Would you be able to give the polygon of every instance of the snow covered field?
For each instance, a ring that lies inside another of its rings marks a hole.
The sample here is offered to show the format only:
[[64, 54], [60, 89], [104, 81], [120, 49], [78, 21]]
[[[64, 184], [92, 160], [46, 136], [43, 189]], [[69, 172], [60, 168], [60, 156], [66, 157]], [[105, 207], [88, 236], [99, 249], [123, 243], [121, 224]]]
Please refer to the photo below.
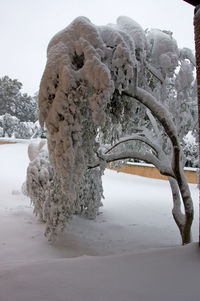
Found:
[[200, 249], [197, 245], [198, 235], [198, 190], [195, 184], [190, 186], [195, 208], [195, 219], [193, 225], [193, 235], [194, 243], [185, 247], [180, 246], [180, 239], [178, 231], [171, 214], [172, 201], [169, 185], [167, 181], [149, 179], [107, 170], [103, 178], [105, 201], [100, 214], [95, 221], [75, 217], [55, 244], [49, 244], [43, 234], [44, 226], [35, 219], [29, 199], [21, 193], [21, 186], [25, 180], [28, 161], [27, 151], [29, 140], [16, 144], [0, 145], [0, 246], [0, 301], [133, 301], [170, 301], [200, 301], [199, 281], [200, 277]]

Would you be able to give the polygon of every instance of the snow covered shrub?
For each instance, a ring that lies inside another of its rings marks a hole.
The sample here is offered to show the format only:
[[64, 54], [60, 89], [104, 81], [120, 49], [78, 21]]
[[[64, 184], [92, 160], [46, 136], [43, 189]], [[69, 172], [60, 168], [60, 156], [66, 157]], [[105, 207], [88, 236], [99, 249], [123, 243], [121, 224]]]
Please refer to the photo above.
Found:
[[47, 190], [47, 187], [52, 177], [51, 174], [52, 173], [49, 167], [48, 155], [47, 150], [45, 150], [44, 142], [46, 144], [46, 140], [42, 140], [39, 145], [33, 143], [29, 145], [28, 150], [28, 154], [30, 161], [29, 165], [27, 169], [26, 187], [27, 193], [30, 197], [34, 205], [34, 210], [35, 214], [39, 216], [42, 221], [44, 220], [43, 215], [43, 204], [45, 201], [45, 194]]
[[193, 135], [191, 131], [183, 138], [183, 150], [186, 157], [186, 166], [191, 167], [198, 167], [198, 142], [197, 144], [196, 139]]
[[3, 136], [6, 137], [4, 136], [12, 137], [15, 133], [16, 129], [18, 126], [20, 122], [18, 118], [14, 116], [10, 116], [12, 115], [6, 113], [5, 115], [1, 116], [2, 117], [1, 120], [3, 128]]
[[99, 207], [103, 204], [101, 203], [102, 191], [101, 175], [99, 167], [89, 170], [85, 176], [87, 180], [82, 186], [75, 202], [66, 194], [62, 191], [60, 178], [55, 174], [52, 166], [50, 165], [47, 147], [46, 146], [46, 141], [44, 138], [39, 144], [31, 143], [28, 148], [28, 153], [30, 161], [27, 171], [26, 186], [26, 194], [30, 197], [34, 207], [34, 212], [39, 219], [46, 224], [45, 234], [50, 241], [55, 241], [57, 233], [65, 228], [67, 222], [71, 219], [74, 214], [78, 214], [90, 218], [95, 218], [98, 212]]
[[20, 120], [16, 117], [6, 113], [5, 115], [0, 116], [0, 126], [1, 130], [0, 135], [2, 137], [8, 136], [9, 137], [13, 136], [13, 137], [21, 139], [29, 139], [33, 137], [36, 138], [41, 136], [42, 130], [40, 126], [38, 121], [34, 123], [32, 122], [20, 122]]
[[28, 139], [32, 137], [34, 132], [33, 131], [34, 123], [30, 122], [20, 122], [16, 128], [14, 132], [15, 137], [17, 138], [24, 139]]
[[66, 223], [72, 216], [71, 212], [75, 208], [70, 208], [71, 203], [70, 205], [68, 201], [68, 208], [62, 206], [62, 204], [65, 204], [65, 197], [62, 192], [61, 188], [61, 184], [59, 178], [55, 177], [52, 166], [50, 165], [48, 156], [48, 152], [45, 146], [45, 140], [42, 140], [39, 145], [35, 144], [30, 144], [28, 150], [29, 157], [30, 161], [27, 171], [27, 177], [26, 181], [27, 193], [31, 199], [34, 206], [34, 211], [35, 215], [39, 217], [40, 221], [46, 223], [45, 235], [52, 241], [55, 239], [57, 232], [62, 231], [64, 228]]

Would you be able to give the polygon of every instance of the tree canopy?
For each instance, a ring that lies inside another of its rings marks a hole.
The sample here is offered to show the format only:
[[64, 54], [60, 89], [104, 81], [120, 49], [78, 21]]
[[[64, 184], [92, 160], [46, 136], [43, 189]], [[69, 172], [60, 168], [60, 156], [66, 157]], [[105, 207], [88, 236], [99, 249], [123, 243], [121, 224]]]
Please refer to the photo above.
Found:
[[[41, 125], [47, 127], [49, 156], [52, 173], [46, 172], [45, 188], [50, 192], [38, 198], [37, 188], [33, 186], [33, 178], [41, 174], [41, 167], [33, 176], [33, 167], [36, 161], [39, 167], [43, 162], [44, 151], [39, 157], [32, 161], [29, 170], [28, 191], [34, 203], [37, 212], [47, 224], [46, 234], [51, 237], [58, 229], [62, 229], [69, 218], [76, 213], [89, 212], [93, 207], [93, 217], [97, 214], [102, 194], [101, 176], [108, 162], [134, 158], [154, 164], [161, 173], [168, 176], [171, 184], [174, 204], [173, 214], [180, 231], [184, 243], [188, 243], [190, 239], [190, 229], [193, 218], [193, 207], [189, 189], [183, 173], [184, 157], [178, 135], [176, 120], [177, 114], [182, 105], [181, 97], [188, 101], [188, 111], [192, 113], [189, 103], [194, 101], [195, 96], [190, 90], [195, 84], [195, 79], [193, 75], [194, 63], [194, 57], [189, 49], [180, 50], [171, 32], [155, 29], [144, 31], [139, 24], [127, 17], [119, 17], [116, 24], [111, 24], [107, 26], [95, 26], [87, 18], [79, 17], [72, 22], [69, 26], [54, 36], [48, 46], [46, 67], [41, 82], [39, 94], [39, 118]], [[170, 108], [171, 102], [177, 103], [177, 112]], [[180, 208], [181, 201], [184, 205], [185, 212], [183, 215]], [[186, 131], [192, 127], [190, 122]]]

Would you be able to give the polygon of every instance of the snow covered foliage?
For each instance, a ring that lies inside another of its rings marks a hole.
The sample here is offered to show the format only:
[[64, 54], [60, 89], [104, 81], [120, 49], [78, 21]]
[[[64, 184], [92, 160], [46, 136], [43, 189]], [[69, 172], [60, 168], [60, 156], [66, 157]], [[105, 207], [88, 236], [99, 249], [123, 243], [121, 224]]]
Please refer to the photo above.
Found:
[[198, 144], [195, 137], [194, 136], [191, 131], [183, 138], [183, 147], [184, 153], [186, 157], [186, 166], [191, 167], [198, 167]]
[[171, 76], [173, 76], [174, 72], [174, 71], [178, 65], [178, 58], [179, 54], [178, 47], [176, 42], [173, 38], [171, 32], [163, 31], [156, 29], [151, 29], [151, 30], [147, 32], [147, 38], [150, 45], [150, 49], [151, 57], [150, 61], [152, 65], [156, 68], [161, 71], [162, 75], [165, 77], [166, 75]]
[[1, 115], [0, 118], [0, 129], [1, 127], [0, 133], [0, 137], [12, 137], [22, 139], [29, 139], [33, 137], [36, 138], [41, 136], [42, 130], [38, 122], [32, 123], [34, 122], [21, 122], [18, 118], [7, 113], [5, 115]]
[[[45, 124], [48, 134], [48, 144], [50, 161], [54, 169], [54, 180], [61, 185], [61, 190], [65, 198], [65, 209], [68, 211], [69, 204], [77, 204], [71, 211], [72, 214], [76, 212], [85, 212], [86, 216], [96, 215], [97, 210], [101, 203], [102, 190], [101, 185], [101, 174], [105, 167], [105, 163], [99, 168], [87, 170], [88, 166], [92, 164], [97, 158], [96, 154], [100, 144], [97, 142], [98, 128], [104, 126], [106, 118], [106, 110], [116, 89], [120, 95], [130, 84], [133, 80], [133, 69], [136, 63], [134, 55], [134, 46], [132, 41], [127, 34], [105, 27], [96, 28], [87, 18], [78, 18], [64, 30], [59, 33], [50, 41], [47, 54], [47, 63], [41, 83], [39, 95], [39, 117], [41, 125]], [[85, 202], [82, 210], [82, 196], [84, 196]]]
[[97, 214], [99, 207], [102, 206], [101, 200], [103, 191], [102, 188], [100, 169], [91, 169], [86, 171], [85, 177], [86, 181], [81, 187], [75, 201], [71, 198], [62, 190], [60, 178], [55, 173], [49, 161], [46, 140], [44, 139], [38, 143], [31, 143], [28, 148], [28, 153], [30, 161], [27, 171], [26, 188], [26, 192], [29, 196], [34, 206], [34, 212], [39, 219], [46, 224], [45, 234], [50, 241], [54, 241], [58, 232], [63, 230], [66, 225], [66, 222], [70, 220], [75, 213], [89, 218], [95, 218]]
[[2, 137], [6, 136], [10, 137], [14, 136], [14, 134], [17, 128], [18, 127], [20, 122], [18, 118], [9, 114], [4, 114], [6, 115], [0, 116], [0, 124], [3, 130]]
[[28, 154], [30, 161], [30, 163], [27, 170], [27, 178], [26, 183], [27, 193], [31, 198], [32, 203], [33, 201], [34, 207], [34, 211], [36, 215], [39, 214], [40, 219], [43, 220], [43, 209], [42, 211], [44, 200], [45, 202], [45, 193], [47, 190], [47, 186], [50, 181], [52, 172], [50, 166], [49, 168], [48, 154], [46, 150], [45, 151], [45, 146], [46, 140], [42, 140], [39, 145], [33, 143], [29, 145], [28, 150]]
[[[102, 26], [95, 26], [87, 18], [79, 17], [72, 22], [69, 26], [55, 35], [48, 45], [46, 67], [41, 81], [39, 95], [39, 120], [42, 127], [46, 126], [48, 137], [48, 153], [43, 151], [39, 152], [35, 159], [31, 161], [28, 171], [27, 182], [28, 192], [35, 206], [35, 211], [46, 223], [46, 234], [50, 239], [54, 238], [57, 232], [62, 229], [73, 214], [83, 214], [89, 217], [95, 217], [101, 204], [102, 191], [101, 176], [108, 162], [133, 158], [152, 163], [164, 174], [174, 179], [176, 188], [180, 191], [181, 197], [185, 207], [185, 220], [181, 224], [183, 243], [190, 242], [190, 229], [193, 217], [193, 208], [190, 193], [182, 171], [182, 152], [172, 112], [170, 113], [168, 100], [177, 98], [176, 80], [180, 71], [185, 67], [188, 71], [188, 79], [192, 81], [190, 69], [187, 65], [189, 52], [185, 50], [180, 52], [170, 32], [155, 29], [144, 31], [139, 24], [127, 17], [119, 17], [116, 25]], [[176, 71], [180, 61], [182, 66]], [[189, 81], [185, 84], [188, 89]], [[176, 88], [170, 90], [171, 85]]]
[[5, 77], [0, 78], [0, 116], [1, 114], [0, 123], [1, 128], [0, 133], [0, 137], [6, 137], [4, 136], [19, 138], [25, 138], [23, 139], [31, 138], [37, 132], [35, 123], [38, 119], [37, 96], [32, 97], [26, 94], [27, 93], [22, 94], [21, 92], [22, 84], [16, 79], [12, 80], [7, 76], [3, 76]]
[[37, 98], [36, 96], [32, 97], [28, 95], [25, 93], [21, 93], [22, 83], [15, 79], [13, 80], [8, 77], [9, 76], [5, 76], [1, 78], [0, 79], [0, 115], [10, 114], [11, 115], [16, 117], [22, 122], [36, 122], [36, 121], [38, 117]]

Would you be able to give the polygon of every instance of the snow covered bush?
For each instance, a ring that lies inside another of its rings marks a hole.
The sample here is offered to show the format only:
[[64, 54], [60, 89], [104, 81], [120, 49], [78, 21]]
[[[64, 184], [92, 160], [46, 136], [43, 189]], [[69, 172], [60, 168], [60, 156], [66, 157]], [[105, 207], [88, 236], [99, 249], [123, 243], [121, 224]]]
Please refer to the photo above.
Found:
[[198, 144], [195, 137], [193, 135], [191, 131], [183, 138], [183, 147], [184, 153], [186, 157], [186, 166], [191, 167], [198, 167]]
[[14, 116], [9, 115], [11, 114], [6, 113], [5, 115], [1, 116], [1, 122], [3, 130], [3, 135], [1, 136], [6, 137], [4, 136], [10, 137], [14, 136], [14, 134], [20, 122], [18, 118]]
[[0, 133], [0, 137], [12, 137], [20, 139], [27, 139], [41, 137], [42, 133], [42, 130], [37, 120], [35, 123], [31, 122], [20, 122], [20, 120], [16, 117], [6, 113], [5, 115], [0, 116], [0, 129], [1, 127]]
[[99, 207], [102, 206], [101, 200], [103, 191], [102, 187], [100, 170], [97, 168], [87, 171], [85, 177], [87, 179], [83, 185], [82, 185], [76, 200], [70, 199], [68, 195], [62, 191], [60, 178], [55, 173], [49, 161], [46, 140], [42, 139], [39, 144], [35, 143], [31, 143], [28, 148], [28, 153], [30, 161], [27, 171], [26, 186], [26, 192], [29, 196], [34, 206], [34, 212], [39, 219], [46, 224], [45, 234], [50, 241], [54, 241], [58, 232], [63, 230], [66, 226], [66, 222], [70, 220], [75, 213], [89, 218], [95, 218], [98, 212]]
[[[183, 244], [191, 241], [190, 232], [193, 216], [193, 207], [189, 189], [183, 173], [182, 159], [183, 155], [173, 116], [164, 100], [172, 83], [175, 87], [174, 77], [180, 60], [188, 59], [186, 50], [181, 56], [176, 42], [170, 32], [156, 30], [144, 31], [141, 26], [129, 18], [123, 17], [118, 18], [116, 25], [102, 26], [95, 26], [87, 18], [79, 17], [72, 22], [69, 26], [54, 36], [48, 45], [47, 54], [47, 64], [41, 82], [39, 94], [39, 120], [42, 127], [46, 126], [48, 137], [48, 154], [42, 151], [30, 164], [27, 178], [28, 192], [35, 206], [35, 210], [46, 223], [46, 234], [50, 239], [55, 236], [58, 231], [63, 229], [66, 223], [73, 214], [84, 214], [88, 216], [95, 216], [100, 205], [102, 193], [101, 176], [108, 162], [130, 159], [137, 159], [154, 164], [161, 173], [169, 177], [174, 202], [173, 215], [181, 233]], [[184, 205], [184, 215], [180, 209], [181, 201]], [[170, 96], [176, 95], [173, 89]], [[191, 75], [189, 67], [187, 73]], [[36, 189], [38, 184], [41, 189]]]
[[43, 209], [42, 211], [44, 200], [45, 202], [45, 194], [47, 190], [47, 186], [50, 181], [50, 179], [52, 179], [51, 173], [52, 173], [49, 165], [47, 149], [46, 151], [45, 146], [46, 141], [42, 140], [39, 145], [33, 143], [29, 145], [28, 150], [28, 154], [30, 161], [27, 171], [26, 187], [27, 193], [30, 197], [34, 205], [34, 210], [35, 214], [39, 216], [41, 220], [44, 220], [43, 215]]
[[34, 123], [30, 122], [20, 122], [16, 128], [14, 132], [14, 134], [15, 138], [19, 138], [28, 139], [32, 137], [34, 132], [33, 133]]

